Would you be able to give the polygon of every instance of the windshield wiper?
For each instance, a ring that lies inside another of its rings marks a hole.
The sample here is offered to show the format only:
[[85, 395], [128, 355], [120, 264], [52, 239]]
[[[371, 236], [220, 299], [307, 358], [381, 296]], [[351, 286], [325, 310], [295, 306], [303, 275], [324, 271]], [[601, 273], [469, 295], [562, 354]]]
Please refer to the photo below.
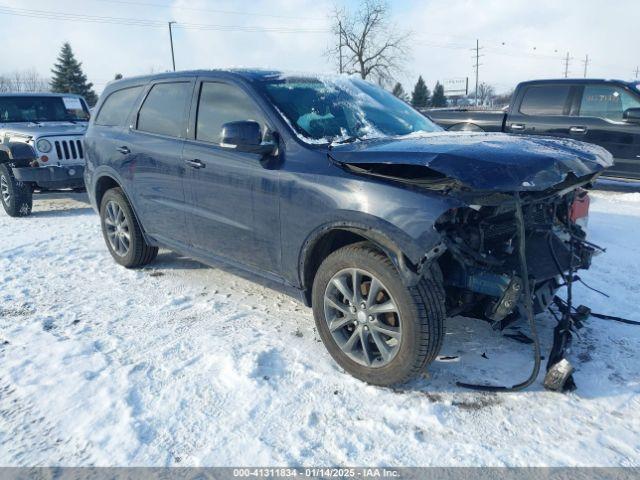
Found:
[[333, 140], [331, 141], [330, 146], [335, 145], [342, 144], [351, 143], [364, 140], [364, 138], [356, 135], [351, 135], [347, 136], [341, 137], [339, 139]]

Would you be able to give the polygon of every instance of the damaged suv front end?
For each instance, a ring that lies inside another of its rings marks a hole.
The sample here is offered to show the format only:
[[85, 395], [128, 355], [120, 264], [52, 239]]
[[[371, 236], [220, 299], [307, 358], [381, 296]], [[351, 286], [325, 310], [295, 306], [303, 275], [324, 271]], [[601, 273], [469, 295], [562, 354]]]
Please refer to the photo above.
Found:
[[[305, 234], [301, 258], [302, 288], [310, 289], [312, 276], [304, 267], [308, 264], [315, 265], [336, 244], [364, 239], [390, 259], [407, 289], [415, 288], [427, 279], [436, 299], [432, 317], [468, 316], [483, 319], [499, 330], [521, 318], [528, 319], [536, 355], [535, 367], [529, 380], [509, 388], [523, 388], [536, 378], [541, 358], [534, 316], [560, 300], [555, 293], [566, 284], [568, 305], [563, 305], [548, 365], [547, 387], [559, 389], [571, 382], [569, 369], [556, 373], [571, 335], [571, 284], [578, 269], [588, 269], [598, 248], [587, 240], [588, 190], [596, 178], [613, 163], [611, 155], [601, 147], [568, 139], [468, 132], [445, 132], [404, 102], [362, 80], [345, 77], [307, 77], [275, 73], [260, 76], [259, 89], [297, 137], [290, 152], [308, 151], [329, 163], [310, 167], [312, 160], [299, 167], [304, 174], [298, 190], [312, 189], [315, 195], [305, 197], [304, 207], [285, 202], [284, 214], [295, 219], [296, 228], [287, 232], [294, 240], [299, 231], [308, 232], [321, 222], [320, 236], [332, 227], [357, 234], [356, 240], [339, 236], [324, 249], [314, 249], [316, 233]], [[347, 314], [355, 305], [342, 297]], [[321, 258], [305, 263], [309, 251]], [[442, 329], [435, 325], [430, 336], [442, 335]]]
[[595, 248], [586, 241], [583, 219], [586, 212], [577, 213], [588, 198], [586, 189], [612, 161], [611, 155], [603, 148], [578, 142], [541, 138], [514, 138], [504, 134], [435, 133], [416, 136], [334, 147], [329, 156], [352, 172], [401, 183], [456, 199], [460, 205], [447, 211], [436, 220], [434, 227], [441, 236], [442, 248], [438, 249], [438, 259], [447, 289], [447, 308], [451, 315], [461, 313], [495, 322], [504, 322], [513, 317], [522, 295], [522, 286], [516, 252], [516, 197], [521, 204], [526, 235], [526, 255], [533, 284], [535, 309], [538, 314], [549, 305], [566, 272], [589, 267]]
[[[503, 134], [447, 133], [430, 133], [399, 138], [335, 146], [329, 156], [342, 167], [351, 172], [405, 185], [455, 199], [460, 205], [445, 211], [432, 226], [440, 234], [440, 243], [426, 253], [426, 263], [436, 262], [442, 274], [446, 295], [447, 316], [464, 315], [489, 321], [496, 329], [502, 329], [517, 319], [527, 317], [527, 303], [534, 315], [544, 312], [554, 300], [557, 290], [573, 280], [575, 271], [589, 268], [592, 258], [600, 249], [587, 240], [588, 189], [601, 172], [613, 163], [611, 155], [603, 148], [579, 142], [546, 138], [514, 138]], [[556, 330], [554, 350], [549, 360], [549, 371], [562, 360], [571, 325], [566, 322]], [[555, 389], [563, 389], [570, 373], [565, 372]], [[520, 240], [524, 256], [519, 256]]]

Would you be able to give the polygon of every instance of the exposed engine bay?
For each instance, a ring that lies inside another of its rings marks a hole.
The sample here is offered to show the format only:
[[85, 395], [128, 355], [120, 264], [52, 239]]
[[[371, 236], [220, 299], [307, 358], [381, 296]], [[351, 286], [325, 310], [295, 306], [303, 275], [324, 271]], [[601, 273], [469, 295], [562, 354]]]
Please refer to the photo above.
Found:
[[443, 274], [443, 280], [447, 296], [447, 312], [450, 317], [458, 314], [490, 321], [497, 328], [502, 329], [521, 316], [523, 280], [519, 272], [520, 266], [517, 250], [516, 193], [521, 202], [525, 233], [526, 258], [532, 289], [534, 314], [543, 313], [551, 304], [558, 289], [566, 283], [566, 272], [589, 268], [592, 256], [600, 250], [586, 240], [589, 199], [587, 187], [597, 178], [598, 174], [578, 178], [568, 174], [564, 181], [542, 191], [514, 192], [479, 191], [426, 167], [409, 165], [367, 164], [344, 164], [345, 168], [354, 173], [390, 180], [460, 199], [466, 206], [450, 210], [438, 218], [434, 226], [441, 236], [441, 244], [436, 249], [438, 253], [427, 261], [437, 261]]
[[[438, 261], [443, 274], [449, 315], [461, 314], [487, 320], [499, 329], [522, 317], [528, 319], [534, 350], [534, 364], [528, 379], [512, 386], [481, 385], [458, 382], [461, 387], [487, 391], [515, 391], [525, 388], [534, 382], [540, 370], [542, 357], [534, 316], [550, 307], [551, 303], [564, 302], [559, 306], [563, 313], [557, 320], [552, 348], [549, 354], [544, 384], [548, 390], [563, 391], [576, 388], [572, 376], [573, 368], [565, 357], [576, 323], [572, 303], [572, 284], [575, 270], [589, 268], [592, 257], [600, 248], [587, 241], [584, 228], [587, 220], [589, 200], [586, 190], [576, 186], [570, 186], [556, 192], [544, 192], [540, 195], [522, 198], [520, 191], [513, 194], [513, 201], [504, 200], [496, 204], [474, 205], [450, 210], [438, 219], [435, 226], [442, 236], [446, 251]], [[555, 293], [562, 285], [567, 287], [567, 301], [563, 302]]]
[[[571, 292], [576, 270], [590, 268], [592, 256], [603, 249], [585, 240], [589, 205], [588, 188], [601, 172], [593, 173], [579, 177], [572, 173], [566, 174], [561, 182], [549, 181], [546, 188], [524, 180], [511, 190], [473, 188], [469, 184], [425, 166], [389, 164], [343, 163], [343, 167], [354, 173], [389, 180], [461, 200], [462, 206], [450, 209], [438, 218], [433, 226], [441, 237], [441, 243], [425, 254], [425, 265], [437, 262], [445, 290], [447, 316], [463, 315], [488, 321], [499, 331], [519, 319], [528, 320], [534, 349], [534, 366], [528, 379], [512, 386], [499, 386], [458, 383], [465, 388], [489, 391], [513, 391], [525, 388], [535, 381], [540, 369], [542, 356], [534, 316], [547, 310], [554, 302], [562, 312], [554, 332], [553, 346], [548, 358], [544, 385], [549, 390], [564, 391], [575, 387], [572, 376], [573, 368], [565, 357], [576, 324]], [[564, 285], [567, 289], [567, 302], [562, 300], [555, 294]]]
[[[515, 204], [512, 198], [507, 198], [497, 205], [474, 205], [449, 211], [438, 220], [435, 227], [441, 233], [446, 252], [437, 260], [442, 270], [447, 294], [447, 307], [450, 315], [462, 314], [487, 320], [502, 328], [518, 316], [518, 307], [521, 303], [523, 291], [517, 252], [517, 227], [515, 219]], [[563, 284], [565, 272], [589, 268], [591, 259], [596, 249], [586, 241], [586, 233], [578, 223], [586, 220], [586, 212], [576, 219], [577, 206], [589, 200], [585, 189], [575, 189], [560, 195], [524, 198], [522, 208], [525, 231], [526, 257], [533, 296], [534, 313], [541, 313], [550, 305], [557, 290]]]

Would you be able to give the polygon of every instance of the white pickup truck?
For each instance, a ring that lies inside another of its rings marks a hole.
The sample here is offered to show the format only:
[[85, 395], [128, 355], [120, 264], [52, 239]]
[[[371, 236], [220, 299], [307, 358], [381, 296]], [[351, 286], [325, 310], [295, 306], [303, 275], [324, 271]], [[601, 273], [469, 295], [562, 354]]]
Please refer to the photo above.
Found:
[[0, 95], [0, 200], [8, 215], [16, 217], [30, 215], [32, 207], [33, 193], [53, 190], [83, 189], [84, 157], [83, 139], [89, 117], [89, 109], [85, 99], [75, 94], [52, 93], [6, 93]]

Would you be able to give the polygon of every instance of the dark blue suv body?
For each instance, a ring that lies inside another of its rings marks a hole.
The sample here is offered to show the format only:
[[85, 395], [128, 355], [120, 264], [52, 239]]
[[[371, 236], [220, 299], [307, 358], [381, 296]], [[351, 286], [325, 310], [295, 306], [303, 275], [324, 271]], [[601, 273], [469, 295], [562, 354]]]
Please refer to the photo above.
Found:
[[[494, 322], [505, 322], [518, 315], [516, 305], [522, 302], [523, 277], [513, 246], [518, 233], [515, 212], [520, 208], [529, 246], [525, 255], [546, 258], [525, 275], [531, 282], [535, 309], [542, 310], [557, 287], [558, 270], [547, 249], [549, 235], [563, 268], [587, 267], [590, 253], [587, 243], [573, 244], [552, 232], [561, 223], [577, 237], [585, 234], [570, 215], [580, 195], [578, 187], [590, 184], [612, 161], [605, 150], [578, 142], [484, 134], [446, 133], [403, 102], [367, 82], [341, 77], [296, 76], [264, 71], [192, 71], [125, 79], [106, 86], [85, 137], [85, 181], [92, 204], [100, 213], [106, 243], [115, 260], [130, 268], [151, 262], [161, 246], [210, 264], [229, 264], [281, 285], [313, 306], [319, 331], [332, 356], [349, 372], [366, 381], [385, 385], [403, 382], [420, 372], [436, 355], [442, 341], [444, 317], [460, 312]], [[548, 226], [543, 240], [535, 236], [532, 222]]]

